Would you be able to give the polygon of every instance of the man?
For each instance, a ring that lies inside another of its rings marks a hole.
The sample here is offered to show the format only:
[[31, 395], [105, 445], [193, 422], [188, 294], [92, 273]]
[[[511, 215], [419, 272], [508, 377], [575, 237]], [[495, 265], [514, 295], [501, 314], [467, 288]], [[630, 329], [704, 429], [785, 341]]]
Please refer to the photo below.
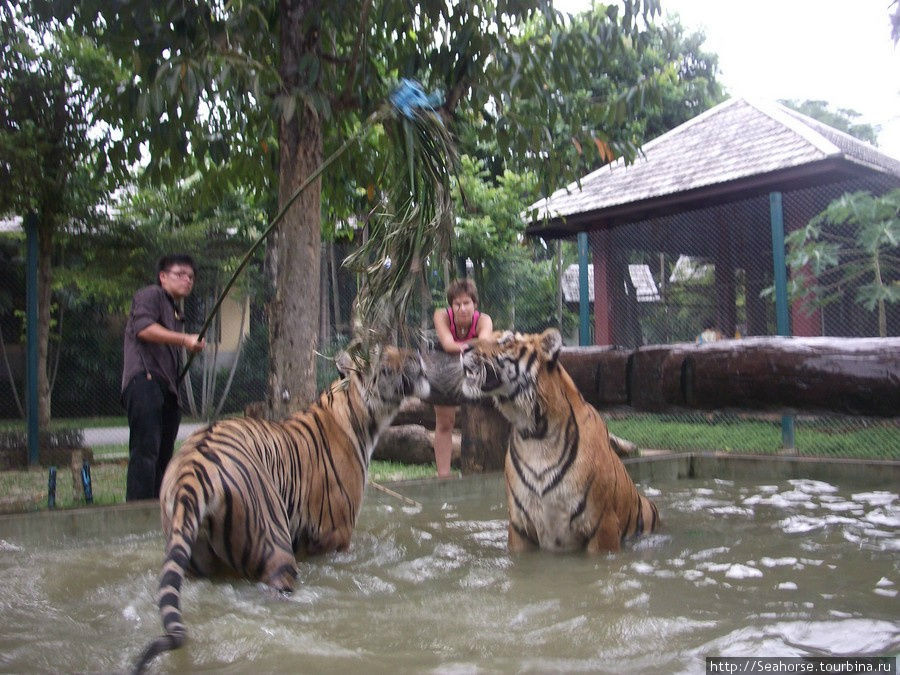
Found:
[[129, 446], [129, 461], [126, 483], [126, 501], [158, 498], [163, 475], [172, 455], [180, 420], [178, 375], [180, 365], [179, 352], [182, 347], [193, 352], [200, 352], [206, 344], [197, 334], [185, 334], [180, 304], [193, 288], [196, 267], [191, 256], [184, 254], [162, 256], [157, 265], [157, 284], [140, 289], [134, 296], [130, 314], [125, 328], [122, 399], [127, 411], [130, 431]]

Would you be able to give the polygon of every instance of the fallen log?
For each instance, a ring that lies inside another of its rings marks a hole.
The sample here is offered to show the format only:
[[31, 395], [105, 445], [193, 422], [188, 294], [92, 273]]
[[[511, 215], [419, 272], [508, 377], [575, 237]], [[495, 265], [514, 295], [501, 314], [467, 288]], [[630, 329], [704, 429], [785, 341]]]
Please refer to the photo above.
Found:
[[[661, 412], [688, 409], [707, 411], [729, 409], [790, 413], [799, 412], [824, 412], [881, 417], [900, 417], [900, 338], [825, 338], [757, 337], [700, 344], [649, 345], [632, 351], [606, 347], [564, 347], [559, 359], [586, 400], [599, 409], [626, 406], [642, 411]], [[429, 380], [435, 372], [435, 394], [441, 401], [462, 402], [453, 380], [462, 376], [459, 359], [439, 352], [427, 353]]]
[[749, 338], [742, 340], [730, 340], [673, 349], [662, 365], [662, 391], [667, 404], [707, 410], [726, 408], [748, 408], [763, 410], [834, 412], [843, 414], [888, 417], [900, 415], [900, 338], [867, 339], [813, 338]]

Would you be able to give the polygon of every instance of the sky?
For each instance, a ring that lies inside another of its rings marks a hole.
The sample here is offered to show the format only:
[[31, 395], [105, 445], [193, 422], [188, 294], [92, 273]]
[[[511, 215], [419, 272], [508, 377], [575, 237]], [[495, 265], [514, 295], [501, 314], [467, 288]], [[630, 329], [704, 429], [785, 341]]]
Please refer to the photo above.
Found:
[[[877, 141], [882, 151], [900, 160], [900, 44], [896, 48], [890, 36], [889, 0], [661, 0], [663, 15], [677, 13], [686, 29], [700, 30], [706, 34], [705, 49], [719, 56], [719, 80], [730, 95], [768, 103], [782, 99], [828, 101], [832, 110], [849, 107], [862, 115], [855, 120], [881, 127]], [[582, 11], [590, 6], [591, 0], [555, 0], [556, 8], [568, 12]]]

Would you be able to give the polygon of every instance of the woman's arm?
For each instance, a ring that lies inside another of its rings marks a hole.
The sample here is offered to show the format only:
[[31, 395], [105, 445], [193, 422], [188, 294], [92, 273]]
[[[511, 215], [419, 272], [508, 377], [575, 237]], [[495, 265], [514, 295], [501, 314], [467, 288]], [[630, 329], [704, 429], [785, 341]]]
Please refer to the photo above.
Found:
[[489, 339], [493, 332], [493, 326], [491, 317], [485, 313], [481, 313], [478, 322], [476, 339]]

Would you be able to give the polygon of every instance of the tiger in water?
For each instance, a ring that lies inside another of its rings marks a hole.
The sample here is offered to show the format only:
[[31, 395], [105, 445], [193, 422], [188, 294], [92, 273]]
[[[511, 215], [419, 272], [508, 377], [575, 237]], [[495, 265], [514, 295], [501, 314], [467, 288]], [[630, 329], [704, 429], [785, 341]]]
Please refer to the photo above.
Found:
[[655, 531], [659, 524], [657, 505], [639, 493], [620, 459], [611, 448], [608, 429], [597, 411], [586, 402], [558, 360], [563, 341], [558, 330], [550, 329], [540, 334], [526, 335], [504, 332], [487, 339], [471, 342], [462, 357], [462, 394], [471, 401], [490, 397], [513, 428], [505, 463], [506, 492], [509, 513], [508, 544], [511, 552], [538, 548], [555, 551], [585, 550], [589, 552], [618, 551], [625, 538]]
[[278, 592], [291, 593], [298, 573], [297, 554], [347, 550], [361, 508], [371, 455], [380, 432], [388, 426], [406, 396], [428, 397], [430, 389], [420, 356], [388, 347], [371, 359], [364, 373], [352, 368], [348, 359], [338, 360], [342, 376], [306, 410], [278, 422], [243, 418], [219, 421], [189, 436], [168, 466], [161, 486], [160, 503], [166, 546], [157, 599], [165, 633], [148, 644], [134, 666], [139, 673], [159, 653], [180, 647], [187, 637], [180, 606], [180, 590], [186, 573], [202, 576], [230, 573], [263, 583]]

